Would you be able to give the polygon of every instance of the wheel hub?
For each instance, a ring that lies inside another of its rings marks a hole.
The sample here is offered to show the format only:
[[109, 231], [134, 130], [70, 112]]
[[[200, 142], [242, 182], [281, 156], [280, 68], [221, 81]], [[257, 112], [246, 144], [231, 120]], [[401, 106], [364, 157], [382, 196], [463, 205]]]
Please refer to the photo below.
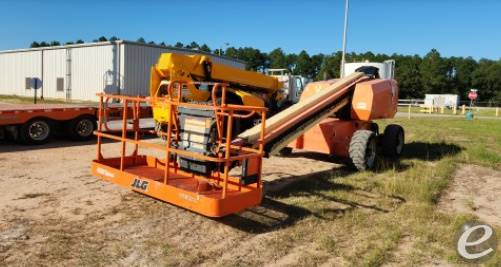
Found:
[[48, 138], [49, 132], [49, 126], [46, 122], [42, 121], [36, 121], [29, 126], [28, 131], [30, 138], [36, 141], [42, 141]]
[[93, 131], [93, 122], [89, 120], [85, 119], [78, 122], [76, 126], [76, 131], [80, 136], [85, 137], [91, 135]]

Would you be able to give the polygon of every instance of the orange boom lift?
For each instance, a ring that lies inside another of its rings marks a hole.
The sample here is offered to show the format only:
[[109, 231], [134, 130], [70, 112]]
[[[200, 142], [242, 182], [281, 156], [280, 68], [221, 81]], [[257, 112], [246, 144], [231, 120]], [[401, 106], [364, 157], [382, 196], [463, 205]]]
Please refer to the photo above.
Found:
[[[399, 125], [388, 125], [382, 134], [373, 120], [394, 117], [398, 101], [398, 87], [395, 81], [390, 79], [379, 79], [377, 67], [362, 67], [352, 74], [340, 79], [311, 83], [303, 91], [299, 102], [266, 119], [268, 109], [264, 107], [228, 103], [232, 92], [231, 85], [223, 82], [172, 80], [162, 82], [166, 94], [149, 98], [110, 95], [100, 94], [99, 119], [97, 134], [97, 157], [92, 164], [92, 173], [105, 180], [210, 217], [221, 217], [260, 204], [263, 194], [261, 174], [263, 156], [276, 153], [289, 154], [293, 148], [314, 151], [348, 158], [358, 170], [372, 169], [375, 165], [375, 159], [381, 151], [384, 156], [398, 157], [402, 151], [404, 143], [404, 131]], [[168, 123], [165, 130], [148, 131], [138, 127], [141, 116], [140, 106], [145, 103], [164, 107], [162, 115]], [[106, 113], [105, 103], [112, 99], [121, 101], [123, 105], [122, 135], [105, 133], [106, 122], [102, 119]], [[199, 88], [203, 86], [211, 88], [209, 101], [191, 103], [183, 94], [190, 92], [185, 88]], [[102, 138], [120, 141], [120, 156], [104, 158], [102, 151]], [[148, 132], [162, 136], [165, 142], [156, 143], [150, 140], [141, 140], [142, 135]], [[142, 148], [157, 150], [164, 154], [159, 157], [139, 153]], [[241, 127], [241, 123], [250, 119], [257, 123], [252, 127]], [[127, 134], [128, 124], [133, 126], [133, 134]], [[127, 147], [133, 147], [128, 155]], [[231, 171], [236, 165], [241, 168]]]
[[[98, 129], [95, 133], [97, 137], [97, 159], [92, 162], [92, 173], [103, 179], [133, 190], [185, 208], [210, 217], [221, 217], [259, 204], [262, 196], [261, 169], [261, 163], [264, 152], [264, 131], [265, 123], [261, 124], [260, 143], [257, 148], [238, 146], [231, 144], [233, 132], [233, 121], [237, 118], [243, 118], [257, 114], [261, 117], [262, 121], [266, 122], [266, 108], [248, 106], [225, 104], [226, 85], [218, 83], [213, 84], [213, 95], [220, 89], [222, 93], [222, 101], [218, 104], [215, 100], [210, 104], [198, 104], [182, 102], [182, 88], [185, 83], [169, 83], [167, 98], [155, 98], [169, 107], [169, 117], [172, 122], [179, 120], [179, 115], [176, 110], [185, 108], [191, 110], [208, 111], [214, 115], [217, 126], [217, 136], [214, 140], [213, 149], [217, 152], [210, 156], [177, 148], [182, 130], [185, 134], [189, 129], [181, 129], [177, 123], [169, 123], [166, 132], [161, 134], [166, 136], [166, 144], [157, 144], [140, 140], [141, 135], [146, 131], [139, 128], [140, 110], [140, 104], [145, 102], [151, 104], [152, 100], [147, 98], [100, 94], [99, 117]], [[104, 103], [110, 99], [117, 99], [122, 101], [124, 109], [123, 118], [123, 130], [121, 136], [106, 133], [102, 131], [103, 123], [101, 119], [104, 112]], [[178, 156], [182, 156], [193, 159], [211, 163], [217, 166], [217, 170], [202, 174], [181, 170], [179, 163], [175, 160]], [[102, 152], [102, 138], [107, 138], [121, 142], [120, 157], [104, 158]], [[202, 132], [209, 120], [198, 117], [183, 119], [190, 120], [189, 131], [196, 131], [197, 125]], [[139, 154], [139, 147], [144, 147], [161, 151], [165, 153], [165, 157], [159, 158]], [[133, 106], [132, 122], [134, 130], [133, 138], [127, 137], [127, 111]], [[244, 167], [240, 176], [230, 176], [229, 172], [234, 162], [240, 162]], [[130, 155], [126, 155], [126, 146], [133, 143], [134, 149]], [[173, 94], [174, 89], [177, 93]]]

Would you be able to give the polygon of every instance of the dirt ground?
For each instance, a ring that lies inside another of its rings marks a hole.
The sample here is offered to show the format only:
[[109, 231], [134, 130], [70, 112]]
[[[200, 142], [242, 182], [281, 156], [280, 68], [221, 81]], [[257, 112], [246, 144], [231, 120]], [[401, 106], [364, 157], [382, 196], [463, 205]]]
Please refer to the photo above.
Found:
[[[113, 264], [122, 265], [153, 265], [157, 262], [169, 263], [171, 258], [174, 264], [200, 263], [200, 252], [191, 253], [189, 248], [194, 247], [196, 251], [207, 250], [215, 254], [216, 263], [232, 262], [236, 256], [243, 259], [254, 246], [274, 238], [273, 231], [267, 232], [268, 227], [288, 221], [287, 212], [279, 210], [266, 210], [266, 204], [240, 216], [219, 221], [210, 219], [156, 200], [129, 191], [91, 176], [89, 166], [96, 153], [94, 142], [81, 143], [77, 145], [62, 141], [55, 141], [41, 147], [32, 147], [10, 144], [0, 145], [0, 265], [52, 265], [56, 263], [67, 266], [76, 264], [89, 265]], [[265, 160], [264, 176], [267, 181], [275, 181], [267, 185], [270, 190], [277, 190], [289, 181], [327, 172], [338, 166], [333, 163], [298, 157], [285, 159], [277, 157]], [[295, 252], [276, 259], [275, 263], [286, 264], [297, 260], [297, 255], [311, 248], [299, 248]], [[118, 152], [118, 144], [105, 144], [105, 151]], [[245, 217], [258, 219], [249, 224]], [[176, 262], [176, 257], [184, 258]], [[162, 244], [160, 240], [169, 241]], [[255, 231], [259, 234], [248, 233]]]
[[[270, 194], [260, 206], [220, 219], [211, 219], [151, 198], [130, 191], [90, 176], [90, 162], [95, 156], [95, 141], [75, 144], [63, 141], [54, 141], [44, 146], [33, 147], [4, 143], [0, 144], [0, 266], [153, 266], [178, 265], [185, 266], [200, 265], [204, 266], [265, 265], [271, 266], [312, 265], [334, 266], [352, 265], [361, 254], [357, 250], [378, 245], [377, 240], [392, 240], [397, 246], [384, 248], [393, 251], [379, 262], [391, 266], [403, 266], [415, 257], [420, 257], [419, 264], [439, 266], [448, 265], [445, 260], [427, 255], [415, 256], [417, 238], [409, 233], [393, 232], [393, 213], [406, 201], [400, 198], [330, 180], [317, 179], [321, 177], [346, 177], [345, 169], [322, 156], [305, 153], [296, 153], [287, 158], [273, 157], [264, 161], [263, 176]], [[501, 210], [500, 197], [501, 173], [474, 165], [463, 165], [456, 173], [454, 182], [442, 197], [439, 206], [446, 213], [471, 213], [486, 222], [500, 226]], [[118, 153], [119, 145], [115, 143], [104, 144], [105, 157]], [[312, 190], [308, 193], [300, 188], [305, 186], [336, 190], [332, 196], [323, 191]], [[376, 183], [379, 174], [364, 174]], [[292, 188], [282, 189], [300, 179], [309, 183], [294, 183]], [[294, 197], [287, 196], [289, 190], [294, 190]], [[355, 175], [348, 179], [361, 179]], [[373, 223], [380, 225], [372, 228]]]
[[501, 227], [501, 171], [497, 171], [489, 168], [475, 165], [462, 165], [456, 172], [451, 186], [441, 198], [440, 207], [446, 211], [450, 211], [473, 215], [483, 222]]

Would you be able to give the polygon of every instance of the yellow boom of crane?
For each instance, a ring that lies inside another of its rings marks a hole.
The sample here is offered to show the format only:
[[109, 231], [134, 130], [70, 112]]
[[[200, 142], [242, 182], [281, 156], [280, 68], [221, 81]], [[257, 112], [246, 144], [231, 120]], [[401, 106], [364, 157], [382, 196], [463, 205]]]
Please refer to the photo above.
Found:
[[[167, 88], [170, 81], [185, 82], [182, 95], [191, 101], [208, 101], [211, 95], [210, 89], [210, 85], [198, 84], [194, 84], [190, 82], [218, 82], [228, 84], [228, 93], [231, 95], [226, 99], [234, 104], [241, 104], [246, 106], [267, 107], [275, 105], [285, 98], [282, 91], [283, 85], [276, 77], [266, 75], [256, 72], [243, 70], [233, 67], [213, 62], [209, 56], [199, 55], [186, 55], [171, 53], [162, 53], [157, 64], [152, 67], [150, 81], [150, 96], [154, 98], [168, 95]], [[168, 123], [168, 109], [161, 102], [157, 102], [153, 107], [154, 118], [157, 123], [163, 124]]]

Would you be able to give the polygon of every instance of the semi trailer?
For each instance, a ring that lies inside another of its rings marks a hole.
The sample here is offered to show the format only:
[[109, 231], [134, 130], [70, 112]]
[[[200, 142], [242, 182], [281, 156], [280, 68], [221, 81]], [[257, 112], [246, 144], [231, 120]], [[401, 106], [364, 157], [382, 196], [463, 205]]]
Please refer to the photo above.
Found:
[[[98, 110], [97, 105], [91, 104], [10, 104], [2, 103], [0, 106], [0, 139], [6, 139], [16, 141], [29, 145], [39, 145], [48, 142], [50, 138], [57, 135], [66, 137], [74, 141], [83, 141], [91, 139], [94, 136], [93, 133], [97, 128], [97, 116]], [[119, 118], [120, 120], [123, 112], [121, 106], [106, 103], [107, 108], [104, 116], [106, 121]], [[141, 108], [143, 118], [152, 117], [151, 108], [143, 105]], [[111, 126], [105, 131], [117, 131], [116, 127]]]

